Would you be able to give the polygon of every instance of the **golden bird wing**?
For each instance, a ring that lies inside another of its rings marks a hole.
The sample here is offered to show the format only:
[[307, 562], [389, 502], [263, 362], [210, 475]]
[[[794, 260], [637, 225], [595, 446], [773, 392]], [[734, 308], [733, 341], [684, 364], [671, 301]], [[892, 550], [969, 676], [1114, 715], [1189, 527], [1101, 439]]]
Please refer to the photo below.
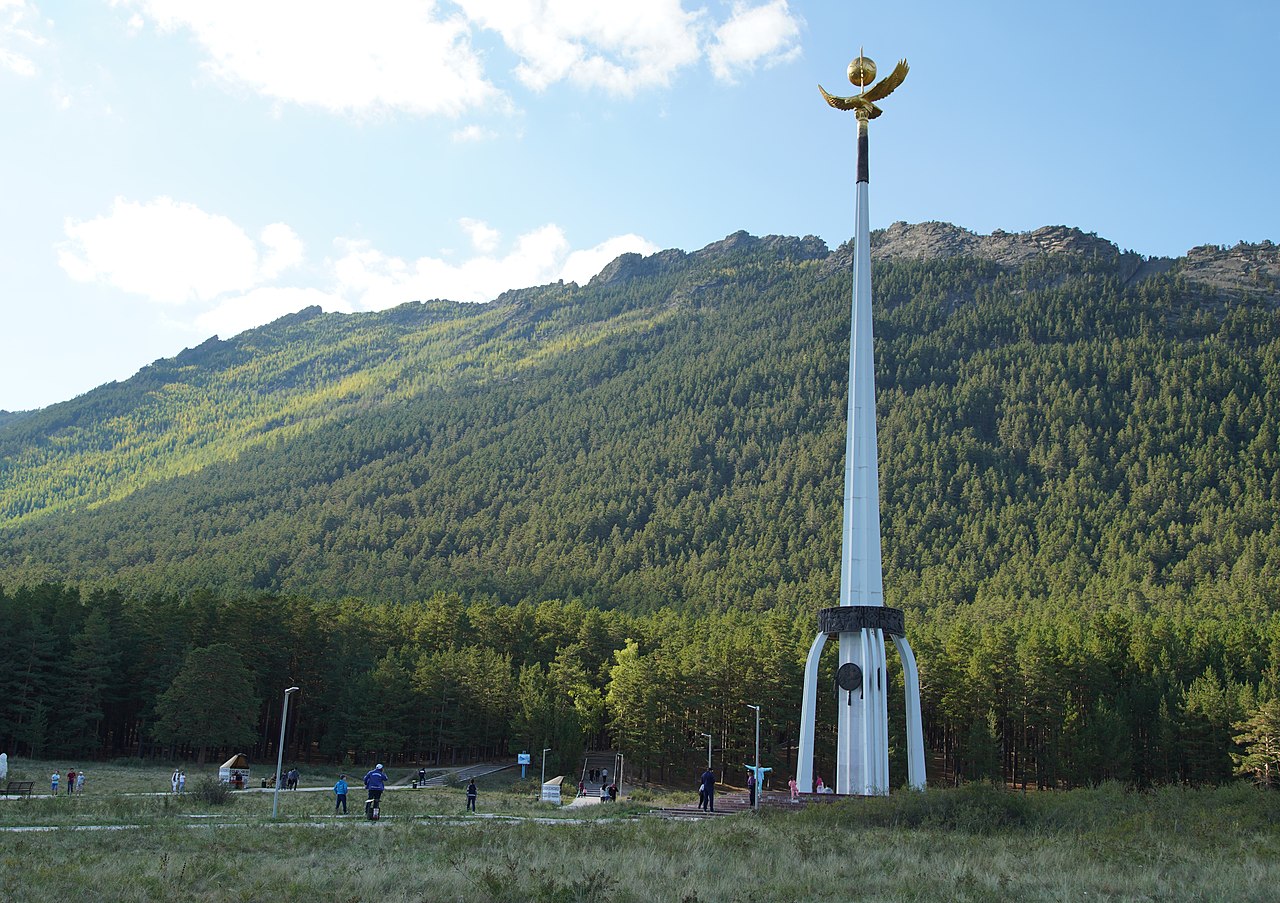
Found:
[[828, 104], [837, 109], [846, 111], [855, 110], [858, 106], [858, 98], [837, 96], [829, 94], [820, 84], [819, 89]]
[[904, 80], [909, 70], [908, 62], [904, 59], [899, 61], [892, 72], [861, 95], [865, 100], [872, 101], [881, 100], [893, 92]]

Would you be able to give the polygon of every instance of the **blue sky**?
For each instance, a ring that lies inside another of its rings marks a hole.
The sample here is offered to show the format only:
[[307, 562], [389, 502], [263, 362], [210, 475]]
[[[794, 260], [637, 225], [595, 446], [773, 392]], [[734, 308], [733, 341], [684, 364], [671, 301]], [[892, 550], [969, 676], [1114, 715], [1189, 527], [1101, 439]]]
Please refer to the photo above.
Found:
[[815, 86], [850, 94], [844, 69], [862, 44], [884, 74], [904, 55], [912, 72], [871, 127], [872, 225], [942, 219], [979, 232], [1071, 224], [1146, 255], [1177, 255], [1196, 245], [1280, 239], [1277, 159], [1280, 5], [1271, 0], [1231, 3], [832, 2], [787, 0], [0, 0], [0, 371], [0, 409], [23, 410], [62, 401], [218, 334], [224, 338], [311, 303], [342, 311], [376, 310], [418, 298], [488, 301], [505, 289], [566, 279], [584, 282], [619, 252], [698, 248], [736, 231], [820, 236], [833, 246], [851, 236], [853, 116], [826, 107]]

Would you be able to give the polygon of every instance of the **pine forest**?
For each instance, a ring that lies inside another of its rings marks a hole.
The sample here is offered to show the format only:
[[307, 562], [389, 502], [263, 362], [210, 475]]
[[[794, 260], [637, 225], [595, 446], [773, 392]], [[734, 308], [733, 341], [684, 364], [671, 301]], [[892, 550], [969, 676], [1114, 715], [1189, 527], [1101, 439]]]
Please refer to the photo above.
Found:
[[[744, 703], [761, 705], [763, 761], [783, 783], [794, 767], [803, 662], [822, 608], [836, 604], [848, 362], [850, 250], [818, 239], [736, 234], [699, 251], [622, 256], [587, 285], [555, 284], [510, 292], [483, 306], [432, 300], [351, 316], [310, 309], [224, 341], [216, 338], [58, 406], [0, 416], [0, 750], [29, 756], [274, 755], [281, 689], [299, 685], [288, 755], [306, 761], [454, 762], [553, 747], [556, 767], [571, 773], [585, 748], [618, 748], [646, 780], [683, 781], [705, 756], [707, 732], [730, 769], [749, 760], [754, 727]], [[1225, 281], [1189, 257], [1155, 264], [1073, 230], [1050, 230], [1058, 245], [1018, 254], [901, 252], [914, 227], [872, 235], [885, 603], [903, 609], [920, 668], [931, 783], [993, 780], [1047, 789], [1117, 780], [1138, 786], [1276, 779], [1280, 758], [1280, 293], [1272, 245], [1200, 250], [1242, 277]], [[820, 699], [819, 773], [832, 768], [835, 692]], [[903, 737], [891, 737], [894, 779], [904, 776]], [[900, 674], [889, 721], [902, 731]]]

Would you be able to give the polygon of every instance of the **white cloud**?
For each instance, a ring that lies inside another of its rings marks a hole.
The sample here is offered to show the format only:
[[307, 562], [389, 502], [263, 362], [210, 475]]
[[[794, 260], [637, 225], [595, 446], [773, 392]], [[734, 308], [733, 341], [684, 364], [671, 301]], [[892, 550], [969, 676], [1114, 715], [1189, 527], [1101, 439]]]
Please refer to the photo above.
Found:
[[456, 143], [467, 143], [491, 140], [497, 137], [497, 133], [492, 130], [484, 128], [478, 125], [472, 124], [461, 129], [454, 131], [451, 136], [452, 140]]
[[33, 77], [36, 73], [36, 68], [33, 61], [28, 57], [5, 49], [0, 47], [0, 69], [4, 69], [24, 77]]
[[[510, 112], [512, 102], [494, 83], [484, 64], [507, 54], [485, 55], [498, 38], [517, 59], [512, 74], [527, 88], [541, 92], [561, 82], [622, 96], [670, 84], [677, 73], [706, 59], [717, 79], [728, 82], [755, 68], [787, 61], [798, 55], [801, 20], [784, 0], [773, 0], [754, 6], [735, 0], [729, 18], [719, 21], [703, 7], [686, 9], [687, 0], [413, 0], [320, 0], [307, 4], [291, 0], [109, 0], [114, 6], [128, 8], [130, 29], [151, 24], [162, 32], [188, 32], [204, 53], [206, 69], [223, 82], [248, 88], [283, 104], [296, 104], [359, 117], [392, 111], [420, 115], [458, 115], [469, 111]], [[493, 134], [474, 124], [454, 133], [454, 141], [480, 140]]]
[[508, 289], [548, 283], [556, 280], [562, 263], [569, 253], [567, 240], [559, 226], [547, 225], [519, 237], [510, 253], [500, 257], [483, 255], [458, 263], [425, 256], [412, 262], [382, 254], [365, 242], [339, 242], [346, 252], [333, 266], [342, 292], [361, 309], [383, 309], [410, 301], [438, 298], [467, 302], [487, 302]]
[[637, 234], [613, 237], [590, 249], [573, 250], [560, 226], [547, 224], [518, 237], [505, 254], [497, 253], [502, 234], [481, 220], [463, 217], [458, 223], [471, 239], [475, 255], [459, 263], [425, 255], [412, 261], [385, 254], [367, 242], [337, 239], [338, 257], [308, 268], [302, 240], [289, 225], [277, 222], [263, 228], [256, 243], [241, 226], [222, 216], [208, 213], [193, 205], [162, 197], [142, 204], [117, 198], [108, 214], [84, 221], [66, 220], [66, 240], [58, 248], [59, 265], [74, 280], [104, 284], [178, 308], [172, 319], [194, 329], [227, 337], [314, 304], [328, 311], [380, 310], [411, 301], [439, 298], [463, 302], [487, 302], [510, 289], [546, 284], [562, 279], [584, 284], [609, 262], [624, 252], [653, 253], [658, 248]]
[[651, 255], [658, 247], [640, 236], [632, 234], [614, 237], [590, 249], [571, 251], [568, 240], [559, 226], [548, 224], [519, 237], [510, 252], [500, 257], [485, 253], [457, 264], [430, 256], [411, 261], [385, 255], [365, 242], [339, 241], [343, 254], [334, 265], [338, 292], [350, 300], [355, 308], [370, 310], [383, 309], [411, 301], [440, 298], [463, 302], [488, 302], [509, 289], [552, 283], [560, 279], [585, 284], [610, 261], [627, 251]]
[[372, 0], [299, 3], [288, 0], [222, 0], [212, 3], [189, 0], [112, 0], [114, 5], [131, 7], [165, 31], [188, 30], [209, 56], [205, 65], [213, 74], [227, 82], [246, 86], [274, 99], [346, 114], [365, 115], [388, 111], [452, 115], [501, 100], [499, 91], [484, 77], [480, 58], [470, 44], [471, 30], [464, 16], [442, 12], [433, 0]]
[[644, 255], [651, 255], [659, 250], [658, 246], [638, 235], [628, 234], [609, 239], [593, 248], [574, 252], [569, 255], [561, 271], [560, 278], [583, 285], [587, 283], [609, 263], [624, 253], [638, 253]]
[[463, 217], [459, 222], [460, 226], [467, 232], [475, 249], [482, 253], [490, 253], [496, 249], [501, 235], [499, 231], [492, 228], [482, 221]]
[[676, 71], [700, 59], [699, 38], [703, 28], [703, 12], [686, 12], [680, 0], [646, 0], [642, 2], [601, 2], [597, 0], [456, 0], [461, 9], [477, 26], [494, 31], [522, 59], [514, 72], [524, 85], [539, 91], [564, 80], [584, 87], [597, 87], [618, 95], [629, 95], [643, 88], [667, 85]]
[[35, 8], [24, 0], [0, 0], [0, 71], [6, 70], [24, 78], [37, 76], [38, 68], [34, 60], [29, 54], [35, 49], [46, 45], [47, 40], [33, 30], [39, 24], [32, 21], [38, 17]]
[[290, 227], [283, 223], [274, 223], [264, 228], [260, 237], [263, 244], [269, 249], [261, 267], [262, 277], [273, 278], [280, 273], [301, 263], [304, 258], [304, 246], [302, 241]]
[[227, 292], [248, 289], [260, 280], [258, 249], [245, 231], [225, 217], [209, 214], [193, 205], [162, 197], [144, 204], [116, 198], [111, 213], [84, 222], [68, 218], [63, 226], [68, 240], [59, 246], [59, 265], [76, 281], [99, 282], [164, 303], [179, 304], [197, 300], [208, 300]]
[[197, 316], [194, 321], [195, 327], [203, 334], [216, 334], [223, 337], [229, 337], [313, 305], [318, 305], [327, 311], [351, 312], [351, 305], [339, 296], [314, 288], [286, 287], [261, 287], [244, 294], [225, 299], [214, 308]]
[[752, 71], [757, 64], [770, 66], [795, 59], [800, 53], [799, 37], [802, 20], [791, 12], [787, 0], [772, 0], [762, 5], [750, 8], [743, 2], [734, 2], [732, 17], [715, 30], [715, 41], [707, 50], [708, 61], [716, 78], [732, 84], [739, 73]]

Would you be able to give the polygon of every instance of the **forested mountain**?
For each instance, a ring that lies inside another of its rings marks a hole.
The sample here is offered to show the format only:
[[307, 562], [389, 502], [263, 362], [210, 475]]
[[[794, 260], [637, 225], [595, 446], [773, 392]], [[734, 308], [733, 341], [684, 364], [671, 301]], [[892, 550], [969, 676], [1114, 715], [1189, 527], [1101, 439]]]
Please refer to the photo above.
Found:
[[[659, 765], [676, 759], [701, 708], [675, 702], [668, 715], [623, 701], [640, 684], [695, 686], [699, 654], [778, 682], [772, 743], [795, 734], [782, 714], [817, 609], [835, 603], [849, 325], [849, 247], [831, 251], [819, 240], [737, 234], [699, 251], [622, 256], [586, 286], [557, 284], [508, 293], [487, 306], [434, 301], [354, 316], [305, 311], [226, 341], [214, 340], [66, 403], [0, 420], [0, 583], [12, 618], [44, 599], [78, 637], [94, 604], [66, 607], [64, 590], [17, 587], [74, 583], [88, 600], [132, 598], [140, 613], [177, 604], [205, 631], [169, 637], [163, 690], [188, 648], [244, 638], [227, 613], [255, 598], [302, 608], [289, 623], [312, 623], [333, 601], [358, 597], [388, 618], [386, 604], [455, 599], [445, 640], [414, 627], [401, 648], [348, 663], [364, 682], [384, 679], [411, 695], [424, 657], [494, 655], [513, 683], [531, 666], [576, 701], [600, 693], [597, 715], [581, 714], [586, 737], [608, 728]], [[931, 743], [955, 772], [1075, 780], [1104, 771], [1144, 781], [1229, 775], [1230, 726], [1276, 693], [1280, 672], [1280, 269], [1272, 244], [1197, 249], [1178, 261], [1146, 260], [1070, 228], [980, 237], [944, 224], [899, 225], [873, 235], [885, 600], [908, 610], [908, 629], [920, 655]], [[497, 638], [482, 611], [549, 611], [528, 642]], [[359, 748], [423, 749], [423, 738], [405, 723]], [[154, 691], [112, 728], [117, 747], [154, 702]], [[770, 611], [770, 648], [758, 650], [748, 613]], [[0, 717], [0, 736], [19, 738], [30, 711]], [[720, 625], [714, 655], [696, 640], [701, 624]], [[575, 631], [593, 608], [611, 612], [591, 635]], [[510, 712], [494, 734], [468, 748], [502, 746]], [[725, 725], [737, 701], [716, 694]], [[336, 708], [314, 735], [336, 730]], [[396, 645], [379, 627], [378, 650]], [[353, 743], [330, 735], [330, 752]]]

